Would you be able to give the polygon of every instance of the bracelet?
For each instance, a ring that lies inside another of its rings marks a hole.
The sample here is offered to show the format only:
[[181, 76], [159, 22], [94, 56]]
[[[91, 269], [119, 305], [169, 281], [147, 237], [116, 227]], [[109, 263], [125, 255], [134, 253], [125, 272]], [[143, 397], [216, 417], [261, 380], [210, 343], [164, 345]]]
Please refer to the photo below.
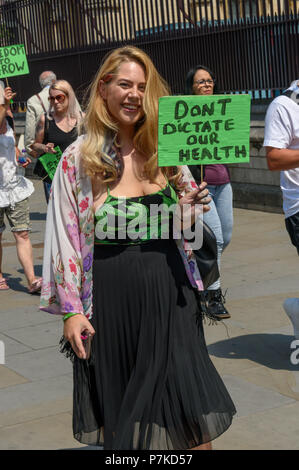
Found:
[[78, 313], [68, 313], [63, 316], [63, 321], [65, 321], [69, 318], [73, 316], [80, 314]]

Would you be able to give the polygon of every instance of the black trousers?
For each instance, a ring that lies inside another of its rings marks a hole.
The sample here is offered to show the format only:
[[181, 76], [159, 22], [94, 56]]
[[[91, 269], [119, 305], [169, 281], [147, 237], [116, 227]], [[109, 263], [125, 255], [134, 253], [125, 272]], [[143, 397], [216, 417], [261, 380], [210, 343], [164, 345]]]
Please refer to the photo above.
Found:
[[297, 249], [298, 254], [299, 256], [299, 212], [297, 212], [297, 213], [285, 219], [285, 222], [286, 228], [288, 232], [292, 243]]

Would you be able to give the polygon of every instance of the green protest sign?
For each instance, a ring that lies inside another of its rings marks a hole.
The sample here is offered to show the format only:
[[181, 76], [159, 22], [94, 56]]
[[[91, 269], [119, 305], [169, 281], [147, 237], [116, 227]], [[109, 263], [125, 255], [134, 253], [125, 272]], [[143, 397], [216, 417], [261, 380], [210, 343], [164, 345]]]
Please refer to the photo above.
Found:
[[14, 45], [10, 46], [0, 47], [0, 78], [12, 77], [15, 76], [29, 74], [28, 64], [24, 44]]
[[238, 163], [249, 162], [250, 114], [250, 95], [219, 95], [203, 96], [193, 95], [191, 96], [182, 96], [162, 97], [159, 101], [158, 165], [164, 166], [196, 165]]
[[62, 153], [61, 149], [58, 146], [53, 149], [57, 152], [55, 154], [47, 153], [43, 154], [39, 159], [49, 176], [52, 180], [53, 180], [56, 170], [57, 167], [59, 163]]

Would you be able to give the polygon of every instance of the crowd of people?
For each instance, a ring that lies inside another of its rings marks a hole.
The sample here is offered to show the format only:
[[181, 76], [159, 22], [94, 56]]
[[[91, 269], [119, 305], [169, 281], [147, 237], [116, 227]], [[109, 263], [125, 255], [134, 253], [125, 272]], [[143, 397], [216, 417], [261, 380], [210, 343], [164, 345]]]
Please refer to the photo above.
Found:
[[[32, 182], [17, 172], [20, 153], [16, 147], [16, 143], [13, 118], [10, 108], [10, 103], [15, 95], [9, 87], [0, 86], [1, 97], [0, 114], [0, 223], [0, 290], [8, 290], [9, 286], [7, 281], [4, 277], [2, 271], [2, 260], [3, 256], [2, 243], [2, 236], [5, 229], [5, 223], [4, 216], [6, 216], [15, 239], [18, 258], [24, 270], [28, 285], [28, 290], [30, 294], [40, 293], [42, 278], [35, 276], [33, 260], [33, 251], [29, 236], [30, 228], [29, 197], [34, 191], [34, 187]], [[19, 164], [25, 168], [29, 163], [30, 158]]]
[[[3, 102], [0, 106], [0, 220], [0, 291], [10, 288], [1, 271], [2, 252], [1, 239], [6, 215], [16, 240], [17, 252], [26, 276], [30, 294], [41, 293], [40, 310], [63, 316], [63, 332], [60, 349], [73, 361], [73, 435], [79, 442], [119, 450], [142, 449], [212, 449], [211, 443], [230, 426], [236, 410], [229, 393], [209, 357], [205, 341], [203, 322], [205, 315], [217, 321], [230, 318], [221, 286], [221, 256], [231, 239], [233, 227], [233, 197], [228, 166], [223, 164], [199, 166], [158, 167], [158, 102], [160, 97], [170, 95], [170, 89], [147, 54], [132, 45], [110, 51], [103, 61], [90, 87], [88, 102], [83, 113], [70, 83], [58, 79], [51, 70], [40, 74], [41, 91], [28, 100], [25, 133], [26, 162], [18, 159], [10, 107], [13, 91], [8, 87], [2, 88]], [[299, 254], [298, 202], [299, 130], [298, 108], [299, 82], [294, 82], [286, 94], [273, 102], [267, 113], [265, 140], [269, 169], [285, 170], [282, 184], [287, 228]], [[43, 178], [47, 209], [42, 279], [35, 277], [30, 239], [29, 198], [34, 190], [32, 182], [16, 173], [18, 165], [25, 167], [36, 158], [36, 173]], [[187, 240], [169, 235], [195, 225], [203, 220], [215, 234], [218, 274], [208, 286], [203, 283], [200, 263]], [[216, 74], [204, 65], [197, 65], [186, 74], [184, 95], [212, 95], [218, 92]], [[38, 159], [46, 154], [55, 154], [58, 147], [62, 153], [53, 182]], [[293, 322], [298, 311], [299, 298], [284, 305]], [[152, 204], [177, 208], [154, 217], [150, 209]], [[137, 210], [139, 233], [133, 222]], [[183, 214], [186, 206], [189, 210], [188, 223]], [[150, 228], [154, 225], [158, 227], [154, 238]]]
[[11, 102], [15, 94], [10, 87], [1, 86], [0, 90], [2, 103], [0, 107], [0, 165], [1, 169], [0, 178], [0, 290], [9, 290], [9, 284], [2, 274], [2, 234], [5, 229], [4, 216], [6, 216], [16, 241], [17, 254], [24, 271], [28, 284], [28, 290], [30, 294], [40, 294], [43, 279], [34, 275], [33, 252], [29, 234], [31, 229], [30, 224], [29, 197], [34, 191], [34, 184], [18, 172], [18, 166], [25, 168], [31, 163], [32, 159], [37, 159], [35, 167], [40, 169], [41, 173], [36, 172], [42, 177], [47, 204], [48, 202], [52, 181], [39, 161], [38, 158], [46, 153], [55, 154], [57, 146], [62, 153], [78, 136], [78, 130], [82, 114], [81, 108], [71, 85], [66, 80], [58, 80], [55, 74], [51, 71], [44, 71], [39, 78], [39, 83], [42, 88], [41, 92], [34, 95], [27, 102], [26, 120], [24, 138], [24, 142], [26, 153], [21, 154], [18, 148], [14, 131], [14, 122], [11, 110]]

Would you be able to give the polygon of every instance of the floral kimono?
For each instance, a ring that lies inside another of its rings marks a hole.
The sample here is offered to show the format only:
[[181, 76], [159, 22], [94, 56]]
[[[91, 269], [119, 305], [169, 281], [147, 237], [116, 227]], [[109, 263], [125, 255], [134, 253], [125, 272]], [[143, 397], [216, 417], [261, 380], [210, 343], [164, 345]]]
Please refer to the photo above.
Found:
[[[43, 280], [40, 304], [40, 309], [53, 314], [80, 313], [91, 319], [93, 307], [92, 302], [92, 273], [94, 242], [94, 217], [92, 187], [90, 178], [83, 173], [80, 149], [84, 136], [80, 136], [64, 153], [61, 159], [53, 181], [47, 216], [43, 265]], [[184, 263], [187, 274], [192, 286], [201, 291], [203, 286], [198, 268], [193, 254], [187, 242], [180, 239], [176, 242]], [[187, 166], [183, 166], [183, 178], [189, 191], [198, 188]]]

